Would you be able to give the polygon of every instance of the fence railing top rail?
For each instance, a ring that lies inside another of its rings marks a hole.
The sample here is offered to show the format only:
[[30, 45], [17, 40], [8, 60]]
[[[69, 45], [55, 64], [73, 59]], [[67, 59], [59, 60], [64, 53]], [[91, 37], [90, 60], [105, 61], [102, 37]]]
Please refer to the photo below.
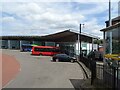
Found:
[[114, 60], [120, 60], [120, 54], [106, 54], [105, 57], [106, 58]]

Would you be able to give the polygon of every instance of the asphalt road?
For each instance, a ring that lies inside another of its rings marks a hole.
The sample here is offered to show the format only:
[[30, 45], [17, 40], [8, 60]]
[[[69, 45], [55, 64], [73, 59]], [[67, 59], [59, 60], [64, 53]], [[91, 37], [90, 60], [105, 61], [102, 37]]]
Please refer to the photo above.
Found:
[[74, 88], [74, 87], [70, 80], [73, 79], [83, 79], [83, 72], [79, 65], [77, 63], [63, 62], [51, 62], [51, 57], [47, 56], [34, 56], [30, 55], [30, 52], [21, 52], [18, 50], [6, 50], [8, 49], [4, 50], [3, 49], [2, 53], [10, 55], [13, 55], [17, 60], [20, 64], [21, 69], [19, 73], [17, 74], [15, 78], [10, 81], [5, 87], [6, 88]]

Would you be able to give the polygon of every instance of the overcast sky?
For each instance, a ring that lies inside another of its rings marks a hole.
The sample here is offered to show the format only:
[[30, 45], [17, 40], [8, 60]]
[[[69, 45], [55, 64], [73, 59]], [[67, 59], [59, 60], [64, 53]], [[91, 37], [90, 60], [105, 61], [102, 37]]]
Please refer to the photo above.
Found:
[[[0, 9], [1, 16], [0, 17], [0, 25], [2, 25], [1, 34], [2, 35], [44, 35], [54, 33], [61, 31], [67, 30], [68, 29], [72, 29], [78, 31], [79, 29], [79, 24], [81, 23], [85, 23], [84, 28], [82, 28], [82, 32], [95, 35], [101, 37], [102, 37], [103, 33], [99, 30], [105, 27], [105, 21], [108, 20], [108, 2], [97, 2], [93, 1], [86, 2], [82, 0], [80, 0], [77, 2], [70, 0], [66, 2], [61, 1], [61, 2], [52, 2], [47, 2], [49, 1], [44, 2], [40, 2], [36, 1], [32, 2], [33, 1], [28, 2], [28, 0], [26, 2], [22, 0], [17, 2], [14, 0], [11, 2], [8, 0], [3, 0], [5, 1], [1, 1], [0, 6], [1, 6]], [[115, 1], [113, 0], [115, 2], [112, 2], [112, 18], [118, 16], [118, 0]], [[107, 1], [109, 0], [105, 0]]]

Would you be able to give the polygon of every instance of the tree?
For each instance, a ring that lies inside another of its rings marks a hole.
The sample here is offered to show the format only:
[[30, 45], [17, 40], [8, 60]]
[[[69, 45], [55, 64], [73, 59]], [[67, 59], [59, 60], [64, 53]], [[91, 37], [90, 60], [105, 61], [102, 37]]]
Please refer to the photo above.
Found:
[[94, 40], [94, 44], [103, 45], [103, 39], [98, 39], [100, 40]]

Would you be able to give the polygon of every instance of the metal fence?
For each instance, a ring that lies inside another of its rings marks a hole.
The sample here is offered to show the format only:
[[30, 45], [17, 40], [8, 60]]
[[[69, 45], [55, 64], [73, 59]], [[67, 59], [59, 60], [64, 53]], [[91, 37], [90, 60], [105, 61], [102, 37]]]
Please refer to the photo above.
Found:
[[114, 90], [120, 90], [120, 67], [119, 66], [117, 67], [113, 67], [109, 65], [108, 66], [108, 62], [106, 65], [102, 65], [96, 64], [96, 61], [95, 60], [83, 57], [81, 57], [80, 61], [85, 64], [86, 67], [90, 69], [91, 73], [91, 83], [92, 85], [98, 83], [96, 84], [100, 84], [102, 86], [100, 87], [111, 88]]
[[105, 63], [103, 74], [104, 72], [103, 76], [104, 74], [104, 82], [105, 84], [110, 86], [115, 90], [120, 90], [120, 71], [119, 62], [116, 66], [111, 63], [113, 62], [106, 62], [106, 65]]

